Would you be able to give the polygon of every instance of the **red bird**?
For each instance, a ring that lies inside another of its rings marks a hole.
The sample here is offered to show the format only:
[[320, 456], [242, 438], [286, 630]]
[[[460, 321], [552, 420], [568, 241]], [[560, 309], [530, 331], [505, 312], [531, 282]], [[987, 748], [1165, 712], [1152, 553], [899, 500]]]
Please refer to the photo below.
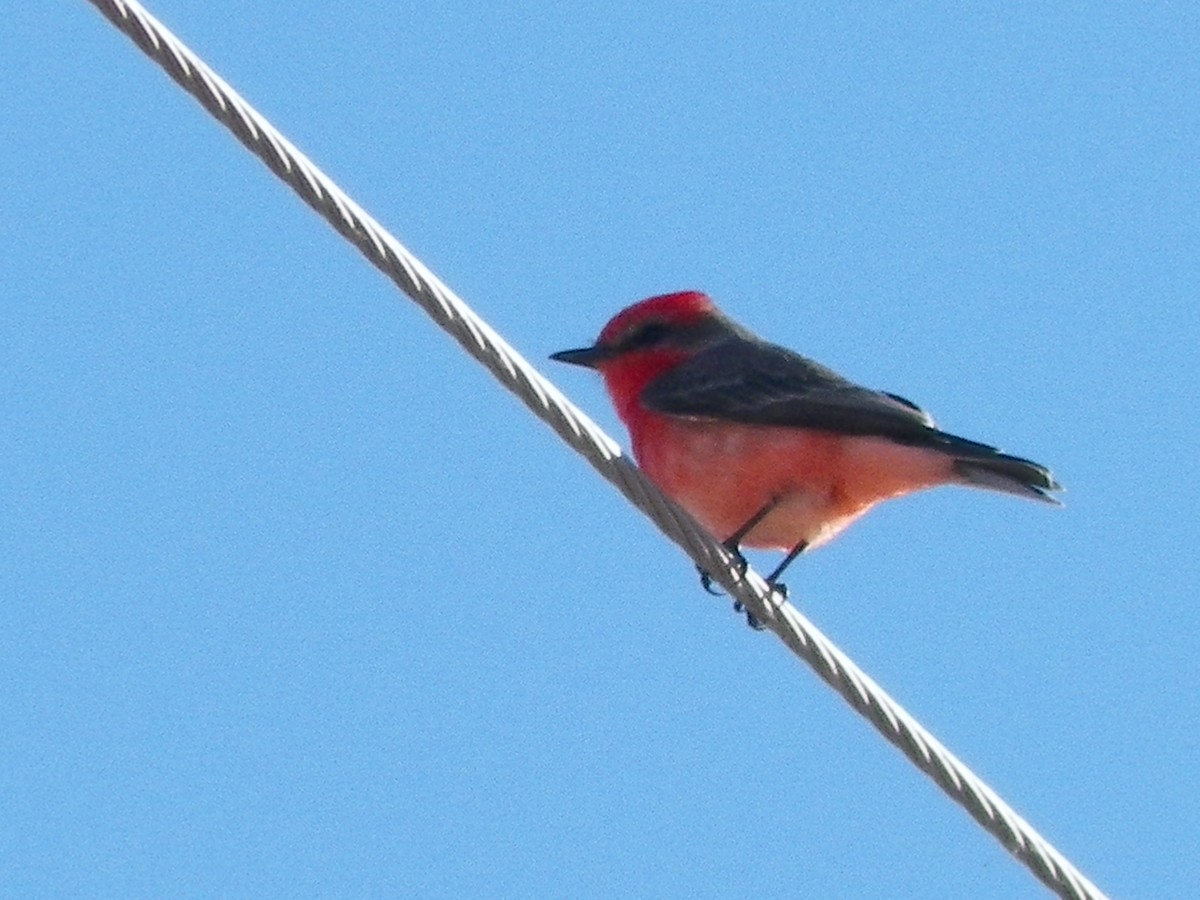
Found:
[[701, 292], [683, 292], [649, 298], [623, 310], [605, 325], [594, 347], [558, 352], [550, 358], [600, 371], [619, 416], [629, 429], [637, 461], [652, 480], [740, 556], [739, 546], [784, 550], [787, 555], [766, 580], [774, 587], [786, 567], [803, 551], [824, 544], [881, 501], [944, 484], [957, 484], [1000, 491], [1058, 505], [1049, 492], [1062, 489], [1044, 466], [938, 430], [930, 416], [905, 398], [860, 387], [816, 362], [761, 339], [727, 317]]

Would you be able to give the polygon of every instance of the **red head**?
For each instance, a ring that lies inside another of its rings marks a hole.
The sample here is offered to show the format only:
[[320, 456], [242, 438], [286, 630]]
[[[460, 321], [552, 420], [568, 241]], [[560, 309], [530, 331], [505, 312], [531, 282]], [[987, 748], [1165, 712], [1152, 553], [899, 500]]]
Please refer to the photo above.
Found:
[[604, 326], [594, 346], [554, 353], [552, 359], [599, 370], [605, 380], [606, 386], [622, 419], [627, 421], [641, 392], [651, 380], [697, 352], [738, 332], [738, 328], [719, 311], [709, 297], [699, 292], [687, 291], [652, 297], [622, 310]]

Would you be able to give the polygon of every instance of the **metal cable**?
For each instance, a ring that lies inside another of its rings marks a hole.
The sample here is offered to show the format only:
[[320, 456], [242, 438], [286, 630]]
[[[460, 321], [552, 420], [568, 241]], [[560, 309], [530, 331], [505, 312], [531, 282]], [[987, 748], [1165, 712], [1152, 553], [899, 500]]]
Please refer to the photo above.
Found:
[[88, 0], [198, 101], [319, 214], [517, 396], [705, 570], [857, 710], [1054, 892], [1071, 900], [1103, 900], [1104, 894], [789, 604], [769, 592], [761, 577], [751, 569], [740, 577], [730, 554], [683, 509], [666, 497], [598, 426], [579, 410], [378, 223], [343, 192], [201, 60], [134, 0]]

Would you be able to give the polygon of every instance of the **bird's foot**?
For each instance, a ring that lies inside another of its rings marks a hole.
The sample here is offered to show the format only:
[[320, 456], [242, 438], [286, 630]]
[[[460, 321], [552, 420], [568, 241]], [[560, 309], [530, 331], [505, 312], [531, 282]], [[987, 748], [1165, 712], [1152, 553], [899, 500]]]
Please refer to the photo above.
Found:
[[[740, 601], [735, 600], [733, 606], [735, 613], [744, 613], [748, 626], [757, 631], [765, 630], [766, 626], [757, 619], [750, 611], [745, 608], [744, 604]], [[778, 595], [780, 602], [786, 602], [788, 598], [788, 589], [785, 584], [768, 582], [768, 586], [772, 595]]]
[[[784, 570], [805, 548], [806, 544], [800, 544], [793, 549], [782, 562], [766, 579], [766, 583], [772, 594], [778, 596], [781, 602], [787, 601], [789, 594], [787, 585], [777, 580]], [[723, 544], [734, 559], [734, 566], [739, 576], [743, 576], [750, 566], [740, 550], [739, 542], [747, 529], [742, 529]], [[735, 613], [744, 614], [748, 624], [752, 629], [760, 631], [765, 629], [765, 625], [746, 609], [742, 601], [734, 600], [733, 607]], [[714, 586], [714, 580], [709, 572], [698, 566], [702, 588], [713, 596], [722, 596], [724, 592]], [[748, 524], [752, 526], [758, 519], [754, 519]]]
[[[700, 581], [704, 590], [714, 596], [723, 596], [724, 592], [714, 586], [714, 580], [709, 572], [697, 565], [697, 570], [700, 575]], [[749, 564], [736, 545], [732, 546], [724, 545], [734, 558], [734, 567], [740, 577], [744, 575], [748, 568]]]
[[750, 612], [746, 610], [744, 604], [740, 601], [734, 601], [733, 608], [736, 613], [744, 613], [746, 620], [748, 626], [754, 630], [759, 631], [765, 630], [765, 626]]

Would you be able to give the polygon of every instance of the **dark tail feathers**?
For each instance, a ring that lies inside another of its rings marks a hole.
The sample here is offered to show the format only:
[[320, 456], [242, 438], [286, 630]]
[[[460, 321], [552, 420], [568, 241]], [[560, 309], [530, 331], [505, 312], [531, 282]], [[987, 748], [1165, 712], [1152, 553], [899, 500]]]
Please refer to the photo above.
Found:
[[1007, 455], [985, 445], [977, 445], [979, 450], [958, 455], [954, 465], [955, 470], [968, 485], [1012, 494], [1056, 505], [1062, 505], [1050, 492], [1063, 490], [1047, 468], [1032, 461]]

